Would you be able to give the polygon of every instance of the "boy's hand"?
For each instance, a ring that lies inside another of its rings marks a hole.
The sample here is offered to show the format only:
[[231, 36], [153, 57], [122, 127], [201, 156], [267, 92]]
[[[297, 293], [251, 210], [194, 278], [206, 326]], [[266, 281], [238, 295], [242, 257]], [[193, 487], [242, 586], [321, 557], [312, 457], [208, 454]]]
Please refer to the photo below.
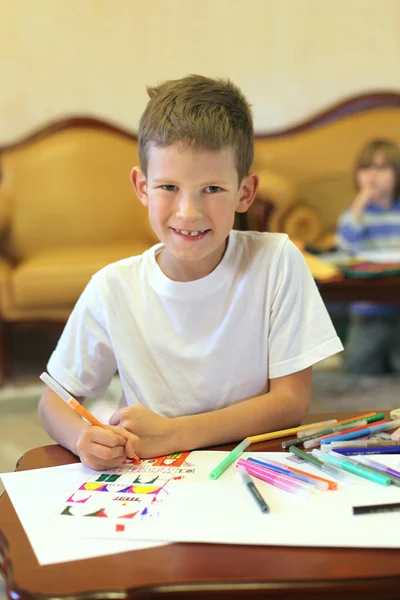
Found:
[[132, 407], [127, 407], [118, 410], [113, 414], [109, 420], [110, 425], [117, 425], [133, 433], [139, 437], [139, 445], [136, 449], [140, 457], [147, 458], [164, 455], [179, 450], [175, 445], [175, 419], [163, 417], [157, 414], [143, 405], [139, 404]]
[[365, 188], [360, 190], [355, 199], [352, 205], [352, 211], [356, 217], [363, 211], [366, 206], [373, 202], [376, 196], [376, 190], [369, 188]]
[[82, 463], [88, 467], [95, 470], [106, 470], [118, 467], [126, 457], [132, 457], [139, 442], [138, 437], [121, 428], [108, 426], [104, 428], [96, 426], [88, 426], [81, 434], [77, 442], [77, 451]]

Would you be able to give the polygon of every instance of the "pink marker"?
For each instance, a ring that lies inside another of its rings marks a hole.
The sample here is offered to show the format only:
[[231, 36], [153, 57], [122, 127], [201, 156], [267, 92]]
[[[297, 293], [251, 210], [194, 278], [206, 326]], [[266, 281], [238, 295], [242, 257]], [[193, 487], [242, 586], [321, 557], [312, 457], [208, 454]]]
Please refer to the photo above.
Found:
[[279, 475], [275, 472], [266, 468], [257, 466], [253, 463], [249, 463], [247, 460], [239, 459], [236, 464], [236, 467], [243, 466], [249, 474], [287, 492], [307, 497], [309, 490], [295, 480], [285, 476]]

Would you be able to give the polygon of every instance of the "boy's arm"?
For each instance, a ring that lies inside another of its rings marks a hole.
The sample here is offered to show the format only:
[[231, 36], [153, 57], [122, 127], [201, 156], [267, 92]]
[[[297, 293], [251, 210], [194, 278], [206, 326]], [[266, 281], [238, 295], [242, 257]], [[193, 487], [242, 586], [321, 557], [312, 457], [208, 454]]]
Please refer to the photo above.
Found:
[[360, 248], [360, 244], [363, 238], [365, 227], [365, 221], [362, 213], [355, 215], [351, 210], [347, 210], [340, 218], [337, 228], [336, 235], [336, 239], [338, 246], [344, 250], [356, 252]]
[[138, 449], [139, 455], [144, 458], [163, 455], [178, 451], [191, 450], [241, 440], [248, 436], [298, 425], [306, 416], [311, 397], [312, 375], [312, 368], [310, 367], [296, 373], [270, 380], [270, 391], [265, 394], [245, 400], [231, 406], [207, 413], [171, 418], [161, 417], [141, 404], [117, 410], [109, 420], [114, 425], [118, 425], [138, 435], [140, 442]]
[[[38, 410], [41, 422], [48, 434], [56, 441], [75, 454], [78, 454], [77, 449], [77, 442], [84, 430], [91, 425], [83, 420], [78, 413], [73, 410], [56, 394], [47, 386], [39, 402]], [[80, 397], [75, 397], [79, 402], [83, 402], [84, 398]]]
[[239, 441], [249, 436], [287, 428], [301, 423], [307, 413], [311, 398], [312, 376], [312, 366], [299, 372], [270, 380], [270, 391], [263, 395], [248, 399], [234, 405], [212, 412], [196, 415], [176, 418], [176, 449], [185, 450], [235, 441]]
[[367, 189], [359, 191], [349, 210], [342, 214], [339, 221], [337, 229], [337, 243], [342, 249], [355, 252], [360, 249], [360, 243], [362, 240], [365, 227], [365, 221], [363, 213], [364, 209], [370, 204], [374, 197], [374, 191]]
[[[55, 393], [47, 386], [39, 402], [39, 416], [44, 427], [53, 439], [79, 457], [85, 465], [95, 470], [115, 468], [120, 465], [126, 456], [132, 457], [138, 444], [138, 438], [130, 432], [118, 427], [107, 426], [104, 428], [91, 425], [84, 420]], [[75, 398], [82, 403], [84, 398]]]

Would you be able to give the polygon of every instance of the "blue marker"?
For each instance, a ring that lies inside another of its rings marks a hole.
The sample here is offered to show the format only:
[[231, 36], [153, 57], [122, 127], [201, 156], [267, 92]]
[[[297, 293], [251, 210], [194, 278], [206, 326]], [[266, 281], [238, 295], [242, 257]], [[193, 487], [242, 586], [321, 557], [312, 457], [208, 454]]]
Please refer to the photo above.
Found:
[[394, 429], [400, 426], [400, 418], [399, 420], [391, 421], [382, 424], [369, 427], [361, 430], [348, 433], [332, 437], [326, 438], [325, 440], [321, 440], [321, 445], [338, 441], [342, 441], [351, 440], [367, 436], [372, 434], [390, 429]]
[[367, 447], [359, 448], [361, 447], [349, 448], [335, 448], [335, 452], [336, 452], [344, 456], [376, 454], [400, 454], [400, 446], [381, 446], [379, 447]]

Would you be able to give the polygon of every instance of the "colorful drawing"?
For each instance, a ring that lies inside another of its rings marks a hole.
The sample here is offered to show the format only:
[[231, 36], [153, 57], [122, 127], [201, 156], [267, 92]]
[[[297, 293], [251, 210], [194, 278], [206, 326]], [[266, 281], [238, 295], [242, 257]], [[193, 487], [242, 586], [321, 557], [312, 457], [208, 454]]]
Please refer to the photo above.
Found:
[[[156, 518], [159, 513], [159, 508], [168, 497], [168, 484], [172, 481], [182, 480], [194, 474], [194, 468], [187, 461], [189, 452], [172, 454], [154, 459], [146, 459], [138, 462], [128, 458], [116, 469], [101, 473], [94, 473], [92, 477], [81, 485], [66, 501], [66, 505], [61, 508], [59, 514], [70, 517], [93, 517], [113, 519], [132, 519], [136, 517], [141, 519]], [[124, 531], [120, 528], [115, 531]]]

